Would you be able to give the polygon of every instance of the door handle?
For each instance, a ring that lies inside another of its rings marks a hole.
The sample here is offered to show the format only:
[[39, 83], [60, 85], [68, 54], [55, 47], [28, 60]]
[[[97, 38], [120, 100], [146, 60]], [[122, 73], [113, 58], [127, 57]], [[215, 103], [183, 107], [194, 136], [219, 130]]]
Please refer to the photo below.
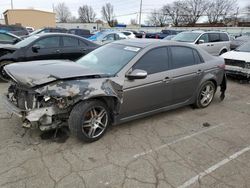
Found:
[[166, 83], [168, 83], [173, 79], [169, 77], [165, 77], [162, 81]]
[[211, 44], [211, 46], [214, 46], [214, 44]]
[[206, 46], [211, 46], [209, 44]]
[[85, 48], [83, 48], [82, 51], [85, 52], [88, 50]]
[[199, 70], [195, 73], [199, 75], [203, 73], [203, 71], [201, 70]]
[[54, 52], [59, 53], [60, 53], [60, 50], [58, 49]]

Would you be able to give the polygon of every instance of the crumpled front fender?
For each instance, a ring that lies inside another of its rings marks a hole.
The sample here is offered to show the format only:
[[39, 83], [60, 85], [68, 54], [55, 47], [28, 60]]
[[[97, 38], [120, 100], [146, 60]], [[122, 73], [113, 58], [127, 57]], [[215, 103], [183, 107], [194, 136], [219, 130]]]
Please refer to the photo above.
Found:
[[121, 103], [122, 99], [122, 85], [117, 83], [114, 81], [110, 79], [106, 78], [105, 79], [101, 78], [99, 79], [95, 79], [73, 80], [69, 80], [65, 81], [65, 80], [54, 82], [42, 87], [37, 88], [35, 91], [40, 94], [44, 96], [49, 96], [58, 97], [69, 98], [79, 100], [84, 100], [95, 97], [102, 96], [109, 96], [117, 98]]

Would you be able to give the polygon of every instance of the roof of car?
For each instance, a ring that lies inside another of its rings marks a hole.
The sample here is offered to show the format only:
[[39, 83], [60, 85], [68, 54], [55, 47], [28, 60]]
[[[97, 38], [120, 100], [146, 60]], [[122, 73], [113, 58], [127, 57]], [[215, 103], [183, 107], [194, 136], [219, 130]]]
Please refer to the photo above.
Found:
[[[125, 45], [138, 47], [141, 48], [145, 48], [152, 45], [158, 44], [175, 45], [191, 46], [191, 45], [188, 45], [190, 44], [180, 42], [172, 41], [157, 39], [129, 39], [125, 40], [120, 40], [113, 43]], [[193, 46], [191, 47], [196, 47], [194, 46], [192, 45]]]
[[58, 33], [54, 32], [56, 33], [40, 33], [35, 35], [40, 37], [45, 36], [56, 36], [54, 35], [59, 36], [57, 35], [62, 36], [69, 36], [78, 37], [79, 39], [79, 36], [67, 33]]
[[207, 30], [191, 30], [189, 31], [185, 31], [182, 33], [227, 33], [223, 31], [213, 30], [205, 31]]

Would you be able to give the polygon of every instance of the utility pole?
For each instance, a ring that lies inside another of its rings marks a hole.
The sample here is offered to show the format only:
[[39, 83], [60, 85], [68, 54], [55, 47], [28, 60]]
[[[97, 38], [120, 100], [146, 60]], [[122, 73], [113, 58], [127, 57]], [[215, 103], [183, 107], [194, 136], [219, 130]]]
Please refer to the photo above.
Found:
[[13, 9], [13, 0], [11, 0], [11, 9]]
[[139, 19], [139, 26], [141, 26], [141, 22], [142, 14], [142, 0], [140, 2], [140, 6]]

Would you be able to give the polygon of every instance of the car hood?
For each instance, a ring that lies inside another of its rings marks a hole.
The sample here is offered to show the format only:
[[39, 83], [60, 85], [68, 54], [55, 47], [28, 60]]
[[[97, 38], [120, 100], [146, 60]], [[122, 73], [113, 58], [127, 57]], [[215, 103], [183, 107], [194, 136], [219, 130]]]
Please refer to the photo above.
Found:
[[245, 52], [233, 51], [229, 51], [231, 52], [227, 52], [221, 55], [221, 57], [225, 58], [226, 59], [230, 59], [243, 61], [250, 62], [250, 52]]
[[11, 64], [4, 67], [4, 71], [16, 82], [21, 85], [24, 85], [28, 87], [32, 87], [37, 86], [58, 80], [70, 79], [82, 77], [89, 78], [103, 77], [105, 75], [102, 73], [98, 73], [86, 68], [83, 66], [71, 61], [53, 60], [48, 60], [44, 61], [35, 61], [16, 63]]

